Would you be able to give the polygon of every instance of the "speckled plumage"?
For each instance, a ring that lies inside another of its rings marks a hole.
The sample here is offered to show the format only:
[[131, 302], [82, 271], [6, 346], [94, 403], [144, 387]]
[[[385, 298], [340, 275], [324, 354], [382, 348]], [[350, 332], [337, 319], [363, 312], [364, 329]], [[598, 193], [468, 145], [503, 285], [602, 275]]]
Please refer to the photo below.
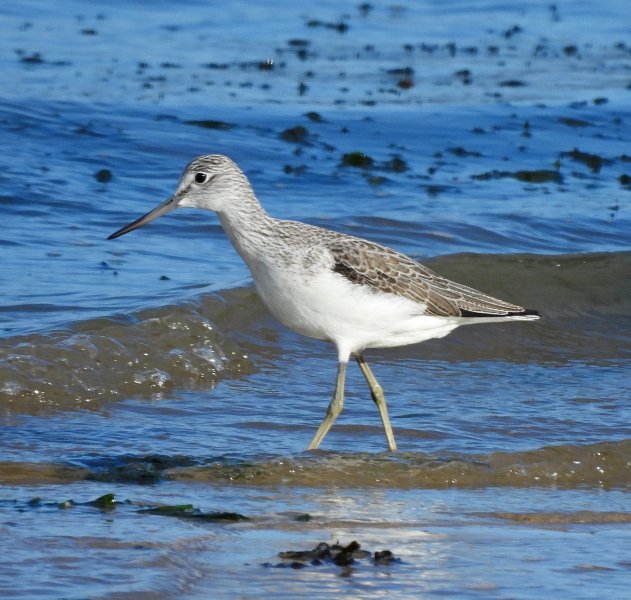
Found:
[[299, 222], [276, 219], [267, 214], [260, 205], [247, 178], [232, 160], [222, 155], [207, 155], [193, 160], [184, 171], [175, 194], [152, 211], [111, 235], [110, 239], [125, 234], [178, 207], [202, 208], [216, 212], [227, 235], [252, 272], [257, 291], [270, 312], [291, 329], [308, 336], [333, 342], [337, 348], [339, 361], [335, 392], [325, 418], [308, 449], [317, 448], [342, 408], [346, 365], [351, 356], [355, 357], [370, 387], [372, 397], [378, 407], [390, 449], [396, 448], [383, 393], [361, 353], [367, 348], [404, 345], [444, 336], [460, 325], [509, 320], [530, 320], [538, 318], [536, 311], [524, 308], [447, 279], [399, 252], [365, 240]]
[[493, 297], [467, 286], [455, 282], [441, 276], [414, 260], [394, 250], [362, 239], [314, 227], [315, 230], [310, 238], [312, 243], [324, 246], [331, 252], [334, 271], [344, 276], [353, 283], [366, 286], [380, 292], [402, 296], [423, 305], [425, 314], [446, 317], [450, 316], [459, 317], [476, 315], [480, 317], [513, 316], [532, 314], [528, 309]]

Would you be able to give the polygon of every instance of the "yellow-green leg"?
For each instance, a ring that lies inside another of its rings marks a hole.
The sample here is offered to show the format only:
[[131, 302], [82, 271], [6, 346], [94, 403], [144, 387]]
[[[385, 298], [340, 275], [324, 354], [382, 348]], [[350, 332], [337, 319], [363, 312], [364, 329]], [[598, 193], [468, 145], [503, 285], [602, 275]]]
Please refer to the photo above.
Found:
[[391, 425], [389, 420], [386, 403], [382, 388], [374, 376], [363, 356], [357, 354], [356, 360], [371, 390], [371, 395], [373, 400], [377, 406], [384, 427], [385, 433], [390, 451], [396, 451], [397, 449]]
[[325, 417], [318, 429], [313, 439], [307, 449], [310, 450], [317, 449], [325, 436], [342, 410], [344, 401], [345, 374], [346, 370], [347, 362], [339, 362], [335, 391]]

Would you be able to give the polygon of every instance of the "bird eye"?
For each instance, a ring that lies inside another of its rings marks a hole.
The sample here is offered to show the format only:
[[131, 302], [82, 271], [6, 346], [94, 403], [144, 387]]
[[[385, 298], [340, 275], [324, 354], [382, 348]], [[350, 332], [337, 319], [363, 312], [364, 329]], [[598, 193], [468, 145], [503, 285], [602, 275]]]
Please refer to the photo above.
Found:
[[195, 180], [196, 182], [201, 184], [207, 181], [207, 174], [202, 172], [199, 172], [195, 174]]

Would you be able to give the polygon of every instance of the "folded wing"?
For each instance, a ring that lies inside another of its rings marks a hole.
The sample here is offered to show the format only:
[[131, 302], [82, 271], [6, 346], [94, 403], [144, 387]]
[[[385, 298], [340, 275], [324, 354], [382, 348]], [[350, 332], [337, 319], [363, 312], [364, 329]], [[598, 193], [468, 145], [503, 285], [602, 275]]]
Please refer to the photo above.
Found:
[[376, 291], [403, 296], [420, 304], [424, 314], [438, 316], [480, 317], [537, 316], [537, 312], [496, 298], [472, 288], [452, 281], [435, 273], [423, 265], [396, 251], [356, 238], [353, 244], [341, 243], [334, 238], [327, 245], [333, 259], [333, 270], [355, 284], [368, 286]]

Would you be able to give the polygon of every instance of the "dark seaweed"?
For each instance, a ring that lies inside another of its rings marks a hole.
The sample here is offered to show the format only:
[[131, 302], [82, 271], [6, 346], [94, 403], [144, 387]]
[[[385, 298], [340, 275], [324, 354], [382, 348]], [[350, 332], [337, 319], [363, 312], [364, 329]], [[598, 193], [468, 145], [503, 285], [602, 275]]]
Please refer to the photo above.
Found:
[[279, 552], [278, 556], [284, 561], [276, 564], [264, 563], [264, 567], [285, 568], [292, 568], [296, 569], [303, 568], [309, 565], [316, 566], [332, 564], [342, 567], [358, 564], [356, 561], [370, 559], [375, 566], [389, 565], [402, 562], [389, 550], [376, 551], [373, 555], [370, 551], [362, 550], [360, 545], [357, 541], [353, 541], [345, 546], [338, 543], [331, 545], [325, 542], [318, 543], [312, 550], [292, 550]]

